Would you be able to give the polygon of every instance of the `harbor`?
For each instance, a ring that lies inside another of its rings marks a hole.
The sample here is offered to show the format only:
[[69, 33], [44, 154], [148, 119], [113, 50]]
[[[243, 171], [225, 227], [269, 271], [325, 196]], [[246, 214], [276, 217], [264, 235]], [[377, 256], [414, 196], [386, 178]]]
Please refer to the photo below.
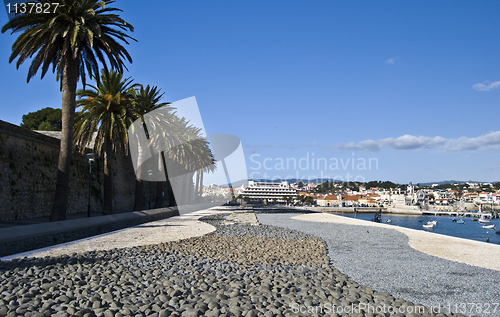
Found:
[[[486, 224], [479, 221], [475, 214], [469, 217], [456, 217], [456, 215], [436, 215], [432, 214], [410, 215], [382, 213], [380, 222], [395, 226], [419, 230], [441, 234], [449, 236], [472, 240], [483, 242], [487, 242], [500, 245], [500, 234], [495, 233], [500, 230], [500, 219], [497, 218], [491, 219], [489, 225], [495, 225], [493, 229], [483, 228]], [[373, 222], [376, 213], [350, 213], [338, 214], [337, 215]], [[435, 221], [437, 224], [430, 228], [425, 228], [424, 224]]]

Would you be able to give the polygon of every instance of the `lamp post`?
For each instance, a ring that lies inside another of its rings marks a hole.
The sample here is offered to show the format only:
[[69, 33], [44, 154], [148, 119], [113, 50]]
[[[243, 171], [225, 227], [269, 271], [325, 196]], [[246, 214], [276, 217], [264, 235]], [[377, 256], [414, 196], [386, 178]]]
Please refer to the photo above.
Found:
[[92, 174], [91, 170], [92, 164], [94, 161], [96, 157], [96, 154], [92, 153], [88, 153], [87, 156], [89, 163], [89, 183], [88, 202], [88, 209], [87, 216], [90, 217], [91, 207], [91, 201], [90, 203], [91, 195], [91, 188]]
[[149, 200], [148, 198], [149, 204], [149, 209], [151, 209], [151, 185], [152, 181], [151, 183], [151, 178], [153, 174], [153, 171], [152, 170], [148, 170], [149, 178], [150, 178], [149, 187]]

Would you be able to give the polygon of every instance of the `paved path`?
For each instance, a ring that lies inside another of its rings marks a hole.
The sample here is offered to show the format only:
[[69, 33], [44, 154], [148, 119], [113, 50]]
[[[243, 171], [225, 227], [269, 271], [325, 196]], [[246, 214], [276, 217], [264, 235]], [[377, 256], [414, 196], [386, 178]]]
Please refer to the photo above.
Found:
[[[315, 214], [257, 214], [258, 220], [263, 224], [279, 226], [297, 230], [317, 236], [326, 242], [332, 265], [358, 283], [372, 288], [380, 292], [387, 292], [396, 297], [401, 297], [416, 304], [443, 308], [448, 306], [456, 312], [465, 312], [467, 316], [477, 315], [482, 316], [500, 316], [500, 271], [483, 267], [494, 267], [500, 252], [500, 246], [408, 229], [339, 216], [317, 213]], [[490, 263], [484, 258], [486, 251], [495, 260]], [[456, 257], [461, 262], [444, 259], [445, 257]], [[470, 265], [464, 262], [485, 264], [480, 266]], [[481, 313], [475, 310], [481, 304]], [[487, 306], [490, 312], [485, 312]], [[453, 255], [456, 251], [460, 255]]]
[[380, 223], [371, 222], [352, 218], [329, 214], [318, 213], [300, 215], [293, 218], [298, 220], [318, 222], [367, 226], [391, 229], [404, 233], [409, 239], [409, 245], [413, 248], [424, 253], [445, 259], [489, 269], [500, 271], [500, 245], [448, 236], [431, 232], [417, 230]]
[[0, 259], [5, 259], [27, 257], [35, 257], [54, 256], [98, 250], [109, 250], [115, 248], [121, 248], [148, 245], [170, 241], [174, 241], [203, 235], [215, 231], [215, 227], [203, 222], [196, 220], [205, 215], [217, 213], [227, 213], [231, 211], [227, 210], [203, 210], [197, 212], [148, 223], [125, 229], [67, 243], [2, 258]]
[[260, 225], [259, 224], [255, 214], [252, 210], [234, 210], [236, 211], [231, 214], [224, 220], [223, 225], [240, 224]]

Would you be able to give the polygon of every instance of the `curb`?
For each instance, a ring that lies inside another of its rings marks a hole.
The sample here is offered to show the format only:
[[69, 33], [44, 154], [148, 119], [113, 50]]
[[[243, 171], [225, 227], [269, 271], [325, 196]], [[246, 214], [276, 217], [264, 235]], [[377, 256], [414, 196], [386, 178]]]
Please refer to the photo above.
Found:
[[177, 207], [132, 212], [110, 215], [53, 222], [42, 223], [30, 225], [18, 226], [0, 229], [0, 257], [11, 255], [85, 238], [130, 227], [149, 222], [168, 218], [179, 215]]

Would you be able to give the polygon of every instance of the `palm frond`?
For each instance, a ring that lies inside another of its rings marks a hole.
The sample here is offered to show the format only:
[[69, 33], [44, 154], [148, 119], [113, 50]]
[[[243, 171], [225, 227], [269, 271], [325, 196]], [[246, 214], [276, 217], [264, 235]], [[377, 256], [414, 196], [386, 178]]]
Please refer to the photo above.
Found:
[[[132, 58], [120, 43], [129, 44], [130, 41], [137, 41], [124, 32], [134, 30], [133, 26], [129, 24], [114, 13], [122, 10], [108, 6], [114, 1], [80, 0], [60, 0], [56, 12], [41, 14], [29, 14], [17, 15], [2, 27], [2, 33], [11, 29], [12, 33], [25, 29], [14, 42], [9, 60], [10, 63], [17, 59], [16, 65], [18, 69], [28, 58], [33, 58], [28, 72], [27, 81], [34, 77], [41, 66], [41, 77], [43, 78], [53, 64], [52, 71], [56, 73], [56, 80], [61, 80], [63, 76], [64, 60], [69, 58], [80, 61], [79, 78], [85, 86], [85, 78], [87, 74], [91, 77], [99, 75], [97, 61], [107, 70], [108, 66], [121, 72], [126, 69], [125, 61], [132, 62]], [[51, 4], [52, 0], [39, 0], [43, 4]]]

